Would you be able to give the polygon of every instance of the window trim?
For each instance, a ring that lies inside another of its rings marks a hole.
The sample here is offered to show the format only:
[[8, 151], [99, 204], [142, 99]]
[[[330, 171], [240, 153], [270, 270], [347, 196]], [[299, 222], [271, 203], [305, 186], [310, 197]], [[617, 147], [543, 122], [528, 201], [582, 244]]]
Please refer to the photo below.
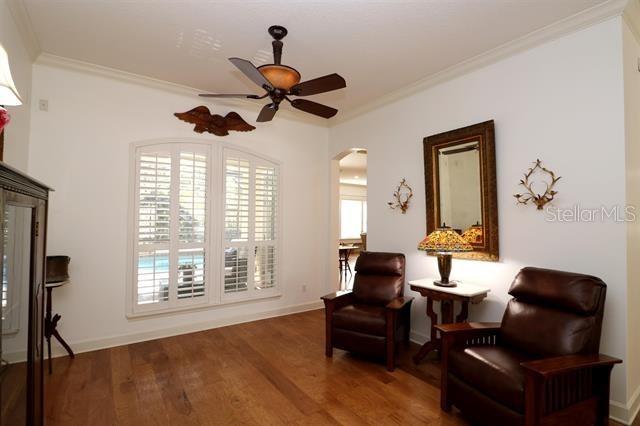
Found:
[[[281, 161], [238, 145], [211, 140], [187, 138], [164, 138], [138, 141], [129, 144], [129, 174], [127, 183], [128, 189], [127, 234], [125, 296], [125, 316], [129, 319], [157, 316], [169, 315], [181, 312], [196, 311], [242, 303], [278, 298], [282, 296], [285, 285], [282, 279], [283, 251], [283, 192], [282, 179], [284, 168]], [[205, 302], [165, 307], [137, 305], [136, 266], [135, 262], [138, 201], [136, 197], [138, 190], [138, 168], [137, 153], [142, 148], [164, 144], [178, 144], [186, 146], [190, 145], [208, 148], [209, 156], [207, 215], [208, 224], [205, 237], [208, 241], [206, 248], [210, 260], [205, 267]], [[258, 294], [251, 294], [241, 298], [223, 298], [224, 285], [222, 280], [224, 240], [223, 234], [224, 206], [223, 194], [224, 178], [224, 149], [234, 150], [276, 165], [279, 173], [278, 182], [277, 228], [276, 251], [278, 262], [276, 266], [276, 286]]]

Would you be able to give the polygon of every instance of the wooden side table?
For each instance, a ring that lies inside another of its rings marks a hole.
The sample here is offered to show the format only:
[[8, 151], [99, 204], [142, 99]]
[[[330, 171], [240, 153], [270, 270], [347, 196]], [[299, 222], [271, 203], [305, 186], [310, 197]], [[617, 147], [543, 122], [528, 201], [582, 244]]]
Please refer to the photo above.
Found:
[[424, 344], [413, 359], [415, 363], [419, 363], [430, 352], [434, 350], [440, 351], [441, 345], [441, 339], [437, 336], [437, 331], [435, 327], [438, 323], [438, 317], [433, 308], [434, 301], [439, 301], [441, 305], [441, 324], [453, 323], [454, 318], [454, 302], [457, 301], [461, 302], [461, 312], [455, 317], [456, 322], [466, 322], [468, 315], [468, 309], [469, 303], [479, 304], [486, 297], [490, 289], [486, 287], [465, 282], [458, 282], [457, 287], [443, 287], [435, 286], [432, 282], [438, 278], [426, 278], [417, 280], [409, 281], [411, 290], [418, 292], [422, 296], [427, 298], [426, 314], [431, 319], [430, 334], [430, 341]]

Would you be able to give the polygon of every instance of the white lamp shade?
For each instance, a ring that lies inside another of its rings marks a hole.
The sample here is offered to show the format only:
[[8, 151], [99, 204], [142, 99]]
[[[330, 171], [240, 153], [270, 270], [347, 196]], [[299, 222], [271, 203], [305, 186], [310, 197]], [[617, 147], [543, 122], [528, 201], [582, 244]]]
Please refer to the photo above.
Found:
[[12, 78], [9, 66], [8, 56], [4, 48], [0, 44], [0, 105], [9, 106], [22, 105], [22, 101], [19, 95]]

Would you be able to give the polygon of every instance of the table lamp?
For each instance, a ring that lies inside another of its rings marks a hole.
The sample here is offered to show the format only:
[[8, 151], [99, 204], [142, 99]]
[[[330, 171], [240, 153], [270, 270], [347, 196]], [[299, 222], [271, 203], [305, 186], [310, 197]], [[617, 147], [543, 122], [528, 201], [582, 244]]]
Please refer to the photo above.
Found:
[[472, 246], [466, 241], [456, 232], [448, 227], [442, 227], [437, 229], [427, 236], [418, 246], [419, 250], [425, 251], [437, 254], [438, 263], [438, 267], [441, 277], [440, 281], [434, 281], [434, 285], [444, 287], [457, 287], [455, 281], [450, 281], [449, 278], [451, 270], [452, 253], [457, 252], [465, 252], [473, 250]]

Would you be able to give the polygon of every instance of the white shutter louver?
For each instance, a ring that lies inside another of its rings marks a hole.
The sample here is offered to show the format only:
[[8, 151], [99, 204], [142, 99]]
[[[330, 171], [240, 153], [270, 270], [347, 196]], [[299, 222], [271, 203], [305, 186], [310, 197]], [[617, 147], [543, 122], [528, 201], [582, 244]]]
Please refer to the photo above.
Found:
[[148, 304], [168, 301], [169, 273], [170, 204], [171, 198], [171, 154], [167, 153], [149, 153], [141, 154], [138, 165], [139, 186], [138, 205], [138, 237], [137, 300], [137, 304]]
[[205, 238], [206, 186], [207, 167], [206, 156], [189, 152], [181, 152], [180, 155], [180, 223], [180, 241], [189, 243], [204, 242]]
[[237, 241], [248, 241], [249, 237], [249, 187], [250, 173], [249, 162], [245, 160], [233, 158], [227, 158], [225, 167], [225, 240], [230, 242]]
[[277, 240], [279, 175], [277, 166], [259, 158], [244, 153], [228, 150], [225, 153], [224, 236], [224, 283], [223, 294], [233, 298], [241, 294], [251, 296], [254, 291], [262, 291], [277, 287]]
[[205, 269], [208, 159], [206, 150], [194, 149], [176, 144], [165, 144], [143, 150], [137, 154], [137, 229], [136, 279], [135, 305], [152, 309], [176, 306], [179, 301], [182, 305], [203, 297], [206, 292]]
[[272, 241], [276, 239], [277, 208], [278, 178], [275, 167], [270, 167], [258, 166], [255, 172], [255, 237], [256, 241]]
[[140, 251], [138, 255], [137, 294], [137, 300], [138, 304], [147, 304], [152, 303], [165, 302], [169, 300], [169, 250], [154, 250], [152, 251]]
[[225, 161], [224, 229], [225, 246], [224, 251], [224, 293], [231, 293], [243, 292], [248, 289], [249, 265], [248, 247], [249, 235], [249, 210], [250, 198], [249, 194], [250, 168], [249, 162], [240, 158], [228, 157]]
[[207, 159], [206, 155], [193, 152], [184, 152], [180, 154], [180, 172], [179, 219], [179, 245], [177, 283], [177, 298], [181, 300], [205, 296], [205, 245], [206, 198], [207, 180]]
[[257, 246], [255, 252], [254, 281], [255, 287], [260, 290], [274, 287], [276, 283], [276, 251], [275, 246], [271, 245], [267, 246]]
[[171, 180], [171, 155], [167, 154], [144, 154], [140, 157], [139, 166], [139, 202], [138, 225], [139, 244], [169, 241], [170, 196]]
[[224, 293], [230, 293], [246, 291], [248, 287], [248, 247], [229, 247], [225, 249], [225, 261], [224, 266], [225, 270], [224, 277]]
[[178, 294], [178, 299], [185, 299], [204, 296], [205, 292], [205, 277], [204, 273], [205, 259], [205, 253], [203, 248], [198, 248], [194, 249], [179, 249], [178, 284], [177, 288]]

